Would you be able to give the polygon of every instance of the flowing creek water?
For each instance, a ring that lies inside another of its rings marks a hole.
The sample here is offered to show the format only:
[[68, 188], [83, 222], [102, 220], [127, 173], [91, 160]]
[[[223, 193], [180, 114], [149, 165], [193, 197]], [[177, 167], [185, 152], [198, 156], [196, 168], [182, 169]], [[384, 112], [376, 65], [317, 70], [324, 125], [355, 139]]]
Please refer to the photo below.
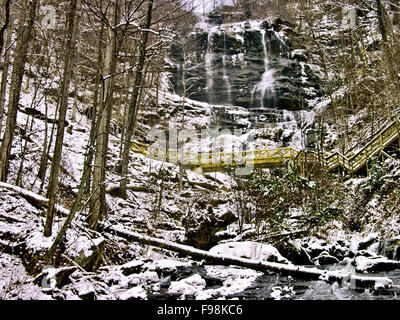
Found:
[[[228, 32], [230, 39], [244, 39], [243, 33], [234, 31], [236, 27], [231, 25], [214, 25], [203, 22], [203, 28], [207, 33], [207, 45], [204, 58], [204, 62], [207, 102], [214, 106], [216, 125], [221, 128], [233, 128], [238, 125], [250, 128], [261, 128], [276, 127], [293, 132], [289, 139], [285, 142], [286, 146], [301, 149], [305, 148], [305, 130], [314, 123], [315, 112], [308, 110], [291, 110], [276, 107], [278, 96], [275, 84], [276, 78], [276, 69], [272, 67], [270, 47], [268, 42], [271, 38], [277, 41], [280, 52], [279, 56], [286, 54], [288, 49], [278, 33], [270, 28], [265, 27], [264, 22], [253, 22], [247, 30], [259, 32], [262, 46], [262, 61], [264, 69], [260, 76], [259, 81], [250, 85], [247, 92], [251, 94], [250, 104], [244, 107], [234, 105], [235, 97], [235, 80], [232, 76], [232, 61], [243, 59], [239, 54], [235, 57], [229, 55]], [[210, 266], [199, 266], [195, 267], [183, 267], [170, 274], [160, 274], [161, 286], [159, 292], [150, 294], [150, 299], [182, 299], [182, 294], [171, 294], [170, 288], [171, 282], [177, 282], [198, 275], [205, 280], [206, 285], [200, 292], [195, 290], [184, 295], [184, 299], [249, 299], [253, 300], [276, 299], [332, 300], [336, 299], [361, 300], [400, 299], [400, 270], [370, 274], [368, 276], [387, 277], [393, 281], [393, 288], [378, 290], [360, 288], [350, 288], [345, 284], [335, 283], [331, 284], [324, 281], [311, 281], [295, 279], [288, 276], [280, 276], [276, 274], [265, 274], [251, 270], [238, 267]], [[340, 263], [336, 265], [321, 266], [322, 269], [350, 271], [354, 274], [354, 267]], [[305, 64], [299, 64], [302, 84], [306, 82]], [[222, 46], [218, 42], [220, 38], [223, 42]]]
[[[400, 300], [400, 270], [387, 272], [375, 273], [374, 276], [389, 277], [393, 282], [393, 288], [376, 291], [372, 289], [358, 288], [351, 288], [347, 285], [343, 285], [336, 282], [332, 284], [322, 281], [311, 281], [295, 279], [289, 276], [282, 276], [275, 274], [264, 274], [247, 269], [232, 266], [228, 267], [222, 266], [202, 266], [200, 267], [186, 267], [180, 268], [175, 272], [165, 277], [161, 276], [161, 288], [159, 292], [150, 294], [149, 299], [157, 299], [174, 300], [183, 298], [181, 294], [171, 294], [169, 287], [172, 281], [189, 278], [194, 275], [200, 275], [206, 282], [206, 287], [200, 291], [196, 291], [184, 295], [185, 299], [189, 300], [200, 299], [214, 299], [263, 300], [267, 299], [288, 300]], [[320, 267], [323, 269], [343, 270], [343, 266], [337, 265]]]

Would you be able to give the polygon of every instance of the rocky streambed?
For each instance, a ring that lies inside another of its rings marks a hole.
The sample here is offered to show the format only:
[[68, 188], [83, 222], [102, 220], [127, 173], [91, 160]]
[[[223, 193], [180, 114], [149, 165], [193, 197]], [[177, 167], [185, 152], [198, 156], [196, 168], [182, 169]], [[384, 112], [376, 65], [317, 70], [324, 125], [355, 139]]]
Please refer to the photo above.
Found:
[[[43, 265], [39, 260], [51, 243], [51, 239], [46, 241], [41, 234], [43, 210], [35, 205], [30, 204], [22, 197], [14, 192], [2, 190], [1, 195], [3, 200], [0, 222], [0, 260], [2, 271], [0, 277], [0, 298], [5, 299], [43, 299], [126, 300], [130, 299], [151, 300], [155, 299], [168, 300], [182, 300], [249, 299], [253, 300], [278, 299], [398, 299], [400, 291], [400, 262], [397, 260], [400, 246], [400, 239], [380, 242], [376, 233], [366, 237], [355, 237], [353, 241], [339, 240], [331, 243], [315, 238], [306, 238], [293, 241], [301, 253], [296, 257], [296, 266], [302, 260], [306, 268], [318, 267], [323, 270], [334, 270], [370, 277], [388, 277], [391, 281], [391, 285], [386, 287], [385, 282], [377, 281], [367, 287], [348, 282], [328, 282], [324, 279], [314, 280], [301, 279], [272, 272], [262, 272], [239, 266], [230, 265], [225, 266], [192, 259], [167, 250], [128, 241], [112, 234], [87, 234], [76, 224], [68, 233], [58, 267]], [[247, 241], [234, 241], [228, 239], [208, 251], [215, 254], [226, 254], [230, 256], [258, 260], [279, 262], [287, 265], [291, 263], [285, 256], [289, 252], [279, 251], [271, 245]], [[102, 260], [98, 260], [100, 252], [104, 255]], [[13, 210], [13, 216], [6, 211]]]

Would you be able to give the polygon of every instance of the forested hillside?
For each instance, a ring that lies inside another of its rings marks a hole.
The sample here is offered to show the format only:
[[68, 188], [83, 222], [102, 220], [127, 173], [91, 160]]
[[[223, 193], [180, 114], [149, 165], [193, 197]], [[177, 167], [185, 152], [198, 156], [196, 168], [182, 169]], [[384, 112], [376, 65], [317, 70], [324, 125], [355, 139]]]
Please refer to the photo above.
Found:
[[397, 299], [400, 292], [400, 73], [400, 1], [264, 0], [199, 1], [193, 0], [0, 0], [0, 299], [173, 300], [258, 299]]

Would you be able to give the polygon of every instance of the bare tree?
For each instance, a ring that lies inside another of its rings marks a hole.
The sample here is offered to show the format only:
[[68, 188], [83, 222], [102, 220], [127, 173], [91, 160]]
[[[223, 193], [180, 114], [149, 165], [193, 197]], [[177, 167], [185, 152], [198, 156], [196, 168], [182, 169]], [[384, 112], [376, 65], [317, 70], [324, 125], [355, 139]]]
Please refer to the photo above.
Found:
[[[9, 72], [10, 62], [10, 50], [5, 50], [2, 68], [1, 84], [0, 89], [0, 135], [2, 131], [2, 122], [4, 114], [4, 108], [6, 99], [7, 81]], [[8, 47], [11, 45], [12, 32], [11, 28], [9, 28], [6, 33], [5, 46]]]
[[4, 42], [4, 35], [7, 28], [10, 22], [10, 10], [11, 0], [3, 0], [2, 3], [0, 10], [0, 15], [2, 22], [0, 26], [0, 56], [2, 53]]
[[143, 74], [147, 52], [146, 48], [149, 34], [148, 32], [151, 26], [152, 19], [153, 5], [154, 0], [149, 0], [148, 4], [146, 20], [144, 28], [145, 29], [142, 35], [139, 52], [139, 58], [136, 67], [135, 77], [135, 81], [133, 89], [131, 101], [129, 107], [126, 132], [125, 134], [124, 147], [122, 161], [122, 168], [121, 172], [123, 177], [120, 183], [120, 195], [123, 199], [127, 197], [127, 191], [128, 177], [129, 153], [131, 145], [131, 139], [133, 131], [133, 127], [136, 110], [138, 104], [138, 100]]
[[0, 149], [0, 181], [7, 181], [9, 166], [9, 161], [17, 118], [18, 106], [20, 98], [22, 83], [29, 44], [32, 40], [31, 35], [32, 33], [38, 0], [30, 0], [29, 4], [25, 3], [25, 7], [21, 9], [21, 21], [23, 21], [18, 31], [19, 36], [17, 40], [14, 56], [13, 70], [12, 71], [8, 110], [6, 125], [5, 131]]
[[94, 162], [92, 188], [92, 195], [90, 203], [89, 218], [89, 228], [96, 230], [100, 218], [101, 218], [106, 207], [105, 187], [106, 169], [105, 171], [108, 147], [110, 123], [112, 113], [114, 88], [115, 80], [117, 48], [117, 30], [115, 27], [119, 22], [119, 6], [118, 1], [115, 1], [110, 14], [111, 19], [108, 25], [108, 41], [106, 49], [103, 69], [104, 74], [102, 78], [102, 90], [101, 101], [97, 109], [97, 113], [103, 112], [99, 121], [99, 130], [96, 139], [96, 145]]
[[65, 45], [64, 52], [65, 56], [64, 61], [64, 72], [61, 87], [61, 94], [59, 102], [59, 115], [57, 129], [55, 148], [53, 158], [51, 169], [50, 179], [47, 190], [47, 195], [49, 199], [49, 205], [47, 211], [44, 233], [45, 237], [50, 237], [52, 233], [52, 229], [54, 210], [56, 199], [56, 194], [58, 186], [58, 181], [61, 162], [63, 145], [66, 114], [68, 106], [68, 98], [75, 47], [76, 37], [77, 11], [80, 7], [80, 0], [71, 0], [70, 5], [70, 9], [67, 20], [68, 27], [67, 28], [67, 39]]

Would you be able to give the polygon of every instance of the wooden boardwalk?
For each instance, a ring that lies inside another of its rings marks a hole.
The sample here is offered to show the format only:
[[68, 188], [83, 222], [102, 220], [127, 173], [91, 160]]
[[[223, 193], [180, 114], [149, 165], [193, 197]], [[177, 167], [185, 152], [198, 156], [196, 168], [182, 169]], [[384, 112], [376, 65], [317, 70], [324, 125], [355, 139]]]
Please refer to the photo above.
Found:
[[339, 152], [327, 153], [321, 156], [314, 152], [308, 151], [302, 151], [291, 148], [283, 148], [259, 150], [249, 150], [237, 152], [202, 153], [180, 152], [176, 150], [168, 150], [163, 153], [156, 148], [154, 150], [145, 144], [137, 142], [132, 143], [131, 150], [147, 157], [165, 161], [176, 164], [180, 163], [186, 167], [191, 169], [200, 168], [205, 172], [211, 172], [224, 171], [231, 167], [250, 166], [254, 168], [273, 167], [280, 167], [285, 166], [289, 163], [298, 167], [305, 171], [307, 167], [314, 164], [318, 164], [325, 170], [330, 172], [340, 168], [351, 175], [365, 167], [369, 158], [379, 155], [383, 157], [391, 157], [384, 150], [399, 138], [400, 121], [396, 119], [384, 127], [375, 134], [366, 145], [355, 152], [354, 151], [344, 154]]

